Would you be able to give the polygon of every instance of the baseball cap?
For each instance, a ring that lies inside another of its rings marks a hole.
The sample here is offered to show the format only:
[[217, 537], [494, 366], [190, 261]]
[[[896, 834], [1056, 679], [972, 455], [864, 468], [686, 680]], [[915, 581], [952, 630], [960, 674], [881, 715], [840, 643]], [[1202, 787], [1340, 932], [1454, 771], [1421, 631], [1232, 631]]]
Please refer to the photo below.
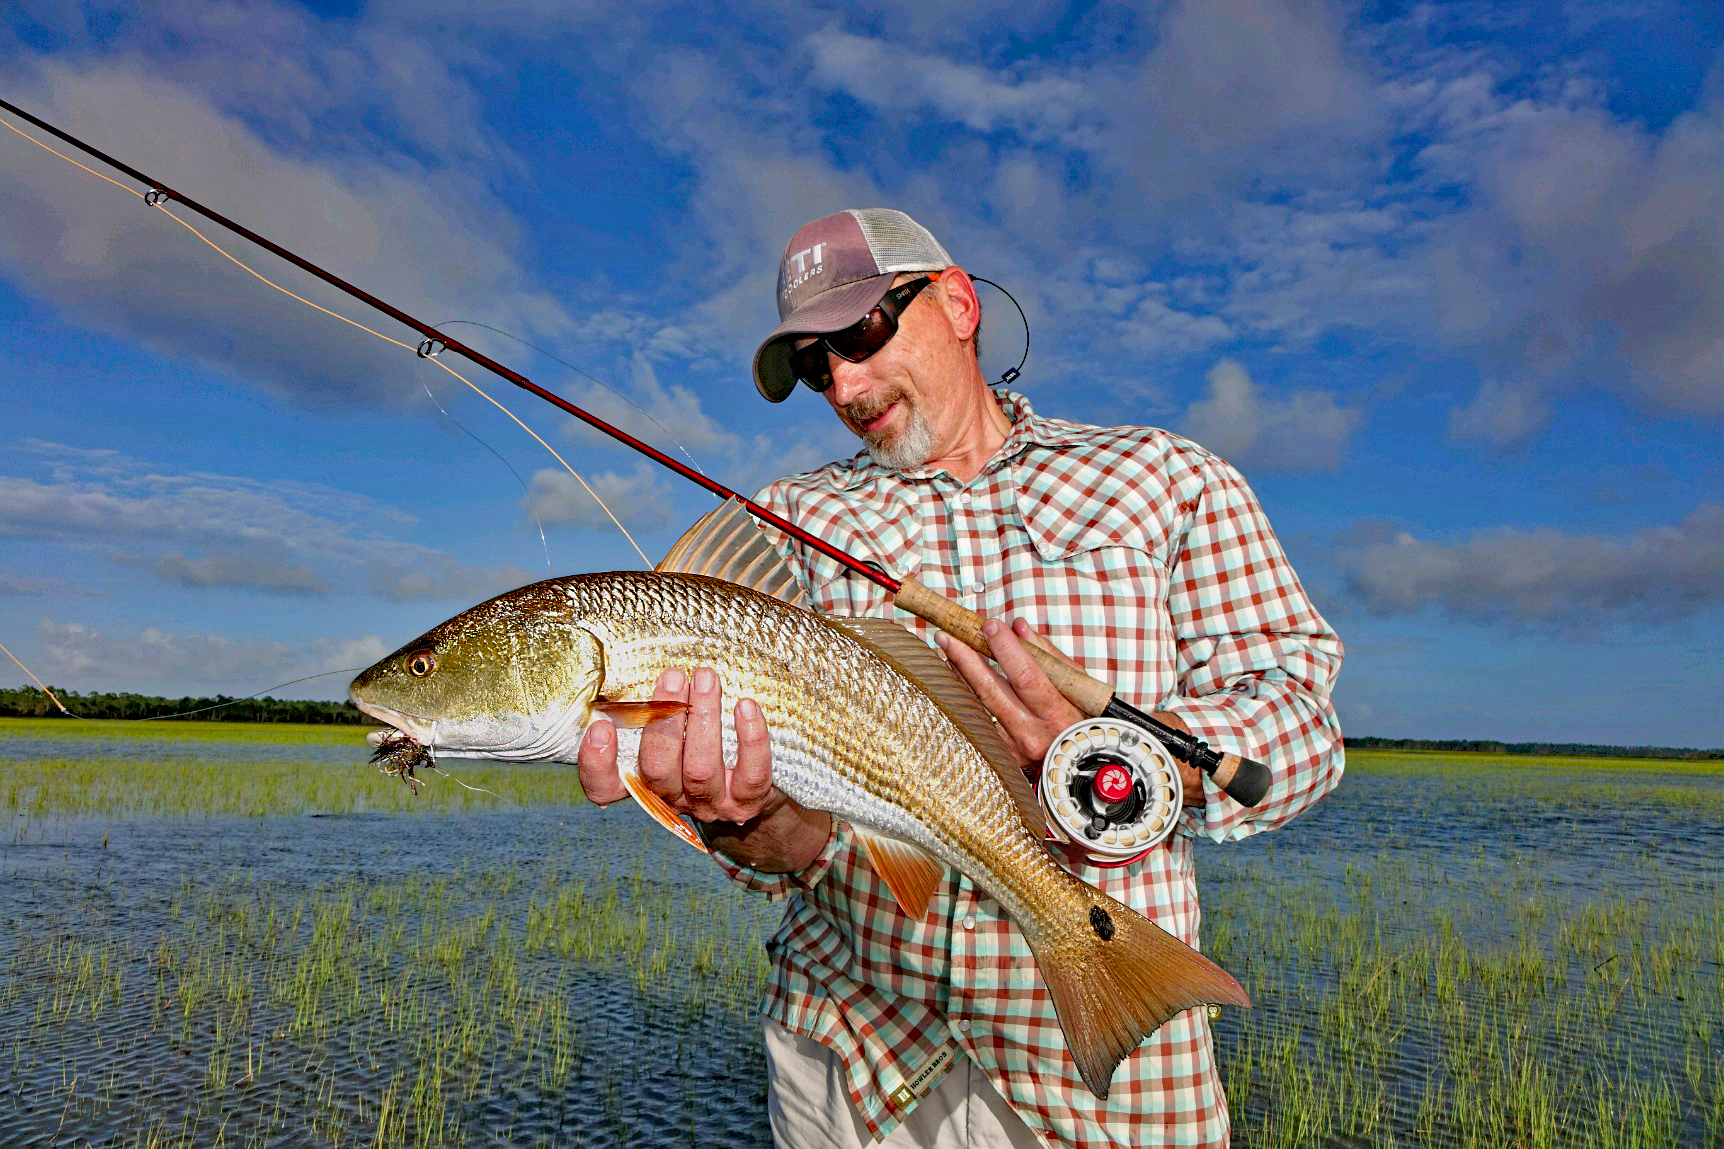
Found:
[[861, 319], [877, 304], [897, 273], [941, 270], [952, 265], [951, 257], [929, 231], [903, 212], [886, 208], [849, 209], [806, 224], [793, 235], [786, 247], [778, 280], [777, 302], [781, 323], [760, 343], [753, 360], [754, 381], [762, 396], [775, 403], [784, 400], [796, 386], [789, 360], [797, 336], [820, 335], [844, 329]]

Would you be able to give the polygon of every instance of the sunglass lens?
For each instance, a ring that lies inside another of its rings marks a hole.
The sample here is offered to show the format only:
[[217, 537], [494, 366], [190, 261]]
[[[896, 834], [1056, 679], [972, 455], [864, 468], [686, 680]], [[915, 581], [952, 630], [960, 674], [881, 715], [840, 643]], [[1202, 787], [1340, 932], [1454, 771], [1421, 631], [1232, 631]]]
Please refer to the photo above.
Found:
[[822, 392], [830, 388], [833, 382], [826, 346], [823, 341], [818, 341], [793, 352], [789, 360], [793, 375], [815, 391]]
[[825, 341], [832, 350], [843, 358], [852, 362], [862, 362], [882, 348], [896, 333], [897, 323], [880, 308], [876, 306], [861, 320], [850, 327], [826, 336]]

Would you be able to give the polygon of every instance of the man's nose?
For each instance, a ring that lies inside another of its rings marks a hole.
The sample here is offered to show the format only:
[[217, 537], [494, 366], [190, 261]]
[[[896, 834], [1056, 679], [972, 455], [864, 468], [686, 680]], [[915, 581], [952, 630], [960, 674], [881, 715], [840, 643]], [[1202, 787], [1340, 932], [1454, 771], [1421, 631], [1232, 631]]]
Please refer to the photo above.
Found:
[[846, 406], [866, 392], [872, 380], [866, 362], [854, 363], [829, 353], [829, 368], [834, 382], [827, 393], [829, 399], [837, 405]]

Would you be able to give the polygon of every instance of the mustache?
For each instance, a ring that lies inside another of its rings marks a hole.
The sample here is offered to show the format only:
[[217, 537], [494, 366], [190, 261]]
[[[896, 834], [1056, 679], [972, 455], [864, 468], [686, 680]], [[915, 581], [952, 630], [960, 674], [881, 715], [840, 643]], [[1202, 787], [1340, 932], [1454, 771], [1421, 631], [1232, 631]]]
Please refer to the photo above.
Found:
[[905, 397], [904, 392], [899, 388], [895, 388], [880, 396], [860, 398], [850, 404], [842, 405], [839, 409], [841, 416], [854, 427], [861, 427], [884, 413], [889, 406]]

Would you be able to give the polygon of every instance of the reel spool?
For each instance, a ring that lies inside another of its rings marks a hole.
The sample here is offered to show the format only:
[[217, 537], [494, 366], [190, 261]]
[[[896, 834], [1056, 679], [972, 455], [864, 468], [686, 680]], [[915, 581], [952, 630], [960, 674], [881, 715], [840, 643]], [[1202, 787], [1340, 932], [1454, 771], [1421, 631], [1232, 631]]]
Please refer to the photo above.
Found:
[[1133, 725], [1107, 718], [1085, 718], [1067, 728], [1049, 745], [1037, 791], [1055, 836], [1088, 856], [1091, 864], [1117, 867], [1132, 862], [1171, 835], [1180, 814], [1183, 789], [1175, 760], [1159, 741]]

